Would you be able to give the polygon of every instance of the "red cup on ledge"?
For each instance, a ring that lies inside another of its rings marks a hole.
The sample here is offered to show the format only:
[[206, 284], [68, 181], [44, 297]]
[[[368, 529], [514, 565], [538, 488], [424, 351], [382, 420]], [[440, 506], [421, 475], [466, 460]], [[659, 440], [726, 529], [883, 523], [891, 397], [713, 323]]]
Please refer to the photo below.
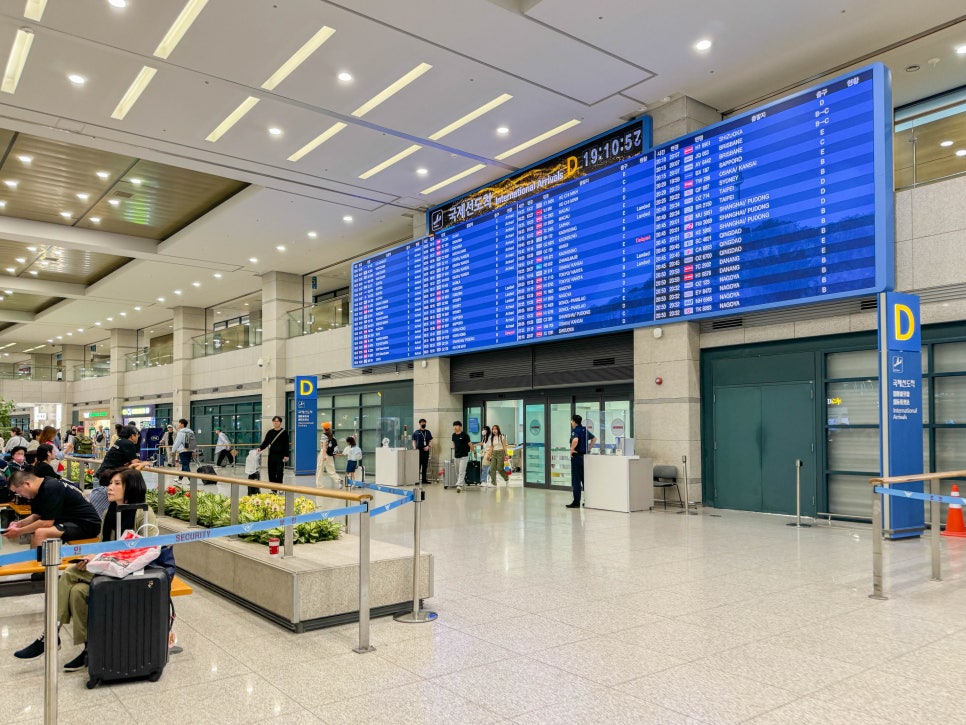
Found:
[[271, 537], [268, 542], [269, 546], [269, 554], [274, 557], [279, 555], [280, 539], [276, 537]]

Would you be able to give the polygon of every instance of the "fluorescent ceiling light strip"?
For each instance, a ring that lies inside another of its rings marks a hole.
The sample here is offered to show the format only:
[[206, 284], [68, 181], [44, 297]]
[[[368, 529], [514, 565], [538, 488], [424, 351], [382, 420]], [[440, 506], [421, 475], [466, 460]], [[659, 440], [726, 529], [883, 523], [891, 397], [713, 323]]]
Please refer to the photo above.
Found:
[[505, 93], [501, 95], [431, 135], [428, 139], [436, 141], [442, 138], [495, 108], [512, 99], [512, 95]]
[[367, 179], [371, 177], [401, 160], [411, 155], [422, 148], [419, 144], [414, 144], [390, 158], [360, 175], [359, 179]]
[[5, 70], [0, 90], [7, 93], [15, 93], [27, 60], [34, 37], [33, 31], [22, 28], [17, 30]]
[[573, 119], [565, 123], [518, 145], [496, 156], [496, 160], [503, 160], [556, 135], [568, 129], [580, 124], [579, 120]]
[[421, 76], [432, 68], [431, 64], [421, 63], [420, 64], [361, 106], [351, 113], [356, 117], [361, 117], [372, 110]]
[[24, 12], [24, 17], [32, 21], [40, 22], [44, 13], [47, 2], [47, 0], [27, 0]]
[[179, 43], [207, 4], [208, 0], [188, 0], [181, 12], [169, 29], [154, 52], [155, 56], [166, 60]]
[[246, 100], [241, 103], [233, 112], [206, 137], [206, 141], [216, 142], [255, 106], [259, 102], [258, 98], [249, 96]]
[[341, 122], [336, 122], [331, 127], [288, 157], [289, 161], [294, 162], [298, 161], [313, 150], [326, 141], [330, 139], [342, 130], [346, 128], [348, 124]]
[[122, 121], [151, 81], [158, 70], [144, 65], [112, 113], [110, 117]]
[[336, 30], [324, 25], [315, 35], [304, 44], [267, 80], [262, 84], [262, 88], [270, 91], [274, 89], [304, 62], [316, 50], [332, 36]]
[[443, 181], [420, 192], [420, 194], [425, 195], [430, 194], [448, 185], [466, 177], [476, 172], [485, 168], [486, 164], [478, 164]]

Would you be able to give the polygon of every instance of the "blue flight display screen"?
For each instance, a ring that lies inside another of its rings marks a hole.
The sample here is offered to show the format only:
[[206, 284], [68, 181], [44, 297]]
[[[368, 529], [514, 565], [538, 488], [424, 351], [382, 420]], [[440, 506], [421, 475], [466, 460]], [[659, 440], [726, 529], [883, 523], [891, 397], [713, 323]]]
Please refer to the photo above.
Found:
[[886, 68], [874, 65], [559, 185], [437, 233], [352, 264], [353, 365], [357, 367], [684, 320], [733, 315], [767, 308], [869, 294], [892, 288], [891, 102]]

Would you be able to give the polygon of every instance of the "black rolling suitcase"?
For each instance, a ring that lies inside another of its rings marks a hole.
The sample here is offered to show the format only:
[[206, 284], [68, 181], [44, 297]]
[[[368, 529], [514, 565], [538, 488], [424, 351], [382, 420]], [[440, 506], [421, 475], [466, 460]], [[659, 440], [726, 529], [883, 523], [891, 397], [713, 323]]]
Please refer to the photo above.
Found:
[[[218, 474], [214, 466], [210, 465], [200, 465], [197, 469], [196, 473], [211, 475], [218, 475]], [[217, 482], [204, 480], [202, 483], [208, 485], [217, 485]]]
[[[258, 495], [263, 491], [259, 488], [250, 486], [247, 489], [247, 495]], [[248, 475], [248, 480], [260, 480], [260, 472], [255, 472]]]
[[90, 586], [88, 624], [88, 660], [89, 680], [86, 686], [91, 689], [104, 682], [146, 678], [153, 682], [161, 677], [168, 658], [168, 639], [170, 620], [170, 594], [168, 576], [161, 568], [149, 568], [138, 574], [133, 574], [122, 579], [99, 575], [94, 577]]
[[466, 485], [481, 485], [481, 462], [476, 459], [471, 459], [467, 464], [465, 475], [465, 481]]

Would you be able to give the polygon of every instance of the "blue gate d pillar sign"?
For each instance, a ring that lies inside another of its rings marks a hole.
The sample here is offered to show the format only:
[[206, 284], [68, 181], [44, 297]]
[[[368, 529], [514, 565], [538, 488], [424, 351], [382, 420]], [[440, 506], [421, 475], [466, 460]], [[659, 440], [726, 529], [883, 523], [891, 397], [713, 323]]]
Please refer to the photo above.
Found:
[[319, 439], [317, 431], [317, 376], [296, 376], [295, 381], [295, 454], [294, 471], [295, 475], [307, 475], [315, 473], [317, 454], [317, 443]]
[[[880, 448], [881, 469], [883, 477], [923, 473], [922, 422], [922, 380], [920, 306], [918, 295], [882, 292], [879, 296]], [[924, 506], [919, 500], [902, 500], [893, 496], [885, 496], [883, 503], [885, 535], [893, 539], [919, 536], [924, 529]], [[895, 489], [923, 492], [922, 481], [914, 483], [893, 485]]]

